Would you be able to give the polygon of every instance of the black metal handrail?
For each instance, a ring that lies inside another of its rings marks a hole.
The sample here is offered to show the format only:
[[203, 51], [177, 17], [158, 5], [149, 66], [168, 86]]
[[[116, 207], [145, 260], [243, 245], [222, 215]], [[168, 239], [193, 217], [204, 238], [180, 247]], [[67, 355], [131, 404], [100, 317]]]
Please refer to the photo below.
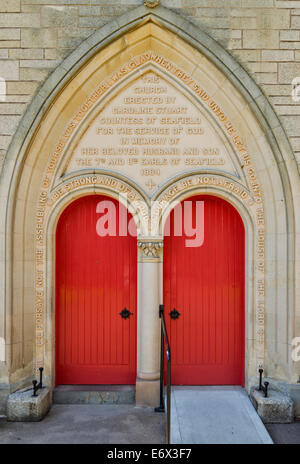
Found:
[[157, 412], [165, 412], [164, 391], [164, 345], [166, 345], [167, 372], [166, 392], [167, 402], [167, 413], [166, 434], [166, 438], [167, 444], [170, 444], [170, 431], [171, 409], [171, 353], [168, 336], [165, 323], [164, 314], [164, 307], [161, 303], [159, 306], [159, 316], [161, 320], [161, 351], [160, 374], [160, 406], [154, 409]]
[[33, 380], [32, 382], [33, 386], [33, 392], [32, 396], [34, 397], [38, 396], [37, 394], [37, 390], [43, 388], [43, 372], [44, 368], [42, 367], [39, 368], [40, 376], [40, 381], [38, 384], [37, 380]]
[[268, 396], [268, 392], [269, 382], [265, 381], [263, 386], [262, 383], [262, 375], [264, 371], [261, 367], [258, 371], [259, 373], [259, 385], [258, 389], [259, 391], [263, 391], [265, 398], [269, 397]]

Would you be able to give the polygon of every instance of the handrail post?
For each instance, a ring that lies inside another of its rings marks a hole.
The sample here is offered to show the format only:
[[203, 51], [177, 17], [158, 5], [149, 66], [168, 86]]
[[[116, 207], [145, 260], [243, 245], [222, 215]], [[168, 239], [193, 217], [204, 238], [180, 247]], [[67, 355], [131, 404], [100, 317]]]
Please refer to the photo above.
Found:
[[164, 395], [164, 349], [166, 344], [167, 371], [167, 380], [166, 391], [167, 395], [166, 402], [167, 410], [166, 433], [166, 440], [167, 444], [170, 444], [170, 435], [171, 422], [170, 424], [171, 416], [171, 355], [169, 341], [166, 329], [165, 321], [164, 316], [164, 307], [161, 303], [159, 306], [159, 316], [161, 319], [161, 353], [160, 376], [160, 406], [154, 409], [157, 412], [165, 412]]
[[167, 438], [167, 444], [170, 444], [170, 433], [171, 413], [171, 365], [170, 352], [169, 354], [169, 358], [167, 364], [167, 434], [166, 432]]
[[164, 412], [165, 410], [163, 394], [163, 390], [164, 362], [164, 336], [162, 324], [162, 317], [164, 308], [162, 304], [160, 305], [159, 306], [159, 316], [161, 319], [161, 352], [160, 373], [160, 406], [156, 408], [155, 407], [155, 412]]
[[262, 384], [262, 375], [264, 371], [261, 367], [258, 371], [259, 373], [259, 384], [258, 391], [263, 391], [265, 398], [269, 397], [268, 396], [268, 390], [269, 382], [265, 381], [264, 383], [264, 387]]

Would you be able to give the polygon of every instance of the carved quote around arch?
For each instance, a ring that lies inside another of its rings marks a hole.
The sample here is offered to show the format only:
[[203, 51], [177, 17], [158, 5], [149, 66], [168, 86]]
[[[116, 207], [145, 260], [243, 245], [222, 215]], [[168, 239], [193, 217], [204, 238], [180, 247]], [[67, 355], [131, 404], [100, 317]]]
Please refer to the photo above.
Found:
[[[180, 191], [196, 188], [200, 191], [202, 187], [211, 186], [228, 191], [228, 195], [237, 196], [245, 205], [245, 209], [250, 211], [254, 224], [255, 325], [256, 353], [257, 365], [263, 364], [264, 354], [264, 315], [265, 311], [264, 268], [265, 253], [264, 248], [265, 230], [263, 195], [251, 158], [238, 132], [220, 107], [194, 79], [165, 58], [150, 51], [133, 59], [123, 66], [105, 81], [101, 83], [80, 107], [75, 115], [69, 122], [50, 157], [43, 177], [37, 206], [36, 235], [36, 273], [35, 277], [36, 287], [35, 301], [36, 321], [36, 368], [43, 364], [45, 336], [46, 274], [46, 263], [47, 227], [49, 215], [59, 200], [73, 191], [80, 190], [81, 186], [88, 185], [111, 188], [116, 192], [127, 193], [132, 200], [141, 199], [140, 194], [129, 185], [108, 175], [85, 175], [70, 177], [60, 185], [51, 190], [57, 166], [63, 157], [69, 142], [78, 127], [89, 112], [110, 89], [128, 74], [146, 63], [155, 63], [187, 87], [202, 103], [223, 128], [223, 132], [231, 141], [240, 164], [243, 168], [249, 187], [243, 187], [237, 182], [224, 177], [194, 175], [189, 179], [175, 182], [164, 194], [163, 199], [168, 201]], [[170, 130], [171, 134], [124, 134], [120, 133], [106, 134], [97, 134], [98, 130], [110, 126], [105, 124], [99, 124], [99, 117], [125, 117], [114, 113], [114, 108], [134, 108], [140, 106], [133, 101], [124, 102], [124, 98], [135, 98], [135, 89], [143, 85], [147, 88], [153, 86], [152, 82], [135, 81], [127, 94], [120, 95], [122, 106], [115, 100], [111, 104], [107, 114], [103, 112], [96, 117], [95, 121], [89, 128], [83, 145], [77, 144], [69, 163], [69, 174], [75, 169], [79, 159], [90, 160], [95, 163], [112, 159], [157, 159], [157, 155], [130, 154], [114, 155], [81, 151], [90, 149], [111, 149], [130, 148], [131, 143], [121, 142], [122, 137], [131, 141], [133, 137], [143, 137], [143, 143], [149, 137], [166, 137], [166, 144], [157, 144], [168, 151], [171, 147], [170, 137], [177, 136], [172, 131], [173, 124], [166, 124], [164, 128]], [[224, 148], [219, 145], [215, 147], [221, 151], [207, 154], [202, 151], [193, 155], [182, 154], [185, 146], [184, 140], [189, 135], [195, 140], [191, 147], [205, 148], [209, 144], [200, 142], [207, 140], [205, 134], [212, 134], [212, 128], [199, 113], [196, 106], [186, 100], [182, 102], [174, 89], [167, 89], [162, 102], [156, 105], [167, 109], [179, 107], [184, 109], [182, 114], [156, 115], [159, 119], [163, 117], [202, 118], [196, 125], [200, 133], [186, 134], [185, 130], [193, 124], [183, 124], [183, 134], [177, 134], [179, 151], [176, 156], [165, 155], [162, 159], [179, 158], [183, 164], [186, 159], [192, 158], [197, 160], [224, 159], [224, 166], [234, 176], [232, 160]], [[172, 168], [174, 173], [182, 171], [182, 166], [177, 168], [175, 163], [173, 167], [168, 164], [161, 167], [163, 174]], [[151, 104], [143, 107], [153, 109], [155, 115], [156, 104], [151, 99]], [[148, 144], [138, 143], [136, 147], [143, 150], [148, 148]], [[106, 137], [104, 142], [94, 144], [94, 138]], [[113, 128], [130, 128], [130, 125], [114, 124]], [[133, 124], [134, 128], [147, 128], [147, 124]], [[154, 121], [148, 128], [157, 128], [162, 127]], [[166, 87], [165, 82], [159, 81], [156, 85]], [[157, 176], [158, 184], [166, 178]], [[143, 183], [149, 192], [154, 188]], [[155, 184], [155, 176], [144, 176], [152, 180]], [[155, 79], [155, 74], [150, 73], [148, 78]], [[202, 169], [207, 169], [209, 164], [203, 164]], [[86, 166], [93, 172], [95, 166]], [[143, 116], [143, 122], [145, 117], [154, 117], [150, 114]], [[196, 169], [201, 171], [201, 163]], [[116, 142], [114, 147], [112, 143], [114, 138]], [[139, 169], [145, 169], [139, 163]], [[115, 165], [113, 170], [118, 171]]]

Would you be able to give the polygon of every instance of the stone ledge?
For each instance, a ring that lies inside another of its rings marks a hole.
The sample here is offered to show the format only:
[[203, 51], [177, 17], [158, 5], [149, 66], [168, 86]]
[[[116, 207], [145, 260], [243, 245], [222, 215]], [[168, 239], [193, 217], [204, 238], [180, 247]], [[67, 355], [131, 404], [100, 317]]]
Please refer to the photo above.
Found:
[[96, 386], [80, 386], [62, 386], [56, 387], [53, 391], [53, 403], [56, 404], [134, 404], [135, 400], [135, 386], [130, 386], [116, 385], [108, 386], [104, 385], [100, 387]]
[[269, 397], [265, 398], [263, 392], [259, 391], [254, 388], [252, 388], [250, 392], [250, 398], [258, 414], [264, 423], [289, 423], [293, 422], [294, 418], [294, 407], [292, 399], [288, 396], [282, 393], [270, 389], [268, 392], [268, 396]]
[[32, 395], [33, 391], [31, 387], [28, 387], [21, 390], [13, 393], [9, 395], [7, 405], [7, 421], [18, 421], [23, 422], [40, 421], [45, 417], [49, 410], [51, 406], [51, 392], [48, 387], [44, 387], [38, 390], [37, 395], [39, 396], [33, 397]]

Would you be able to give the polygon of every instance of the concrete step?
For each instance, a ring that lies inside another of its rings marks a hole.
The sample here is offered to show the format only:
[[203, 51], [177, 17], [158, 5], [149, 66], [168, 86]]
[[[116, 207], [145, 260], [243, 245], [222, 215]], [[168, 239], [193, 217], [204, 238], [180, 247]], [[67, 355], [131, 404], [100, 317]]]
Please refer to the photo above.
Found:
[[60, 385], [53, 390], [53, 403], [58, 404], [135, 404], [135, 386], [129, 385]]

